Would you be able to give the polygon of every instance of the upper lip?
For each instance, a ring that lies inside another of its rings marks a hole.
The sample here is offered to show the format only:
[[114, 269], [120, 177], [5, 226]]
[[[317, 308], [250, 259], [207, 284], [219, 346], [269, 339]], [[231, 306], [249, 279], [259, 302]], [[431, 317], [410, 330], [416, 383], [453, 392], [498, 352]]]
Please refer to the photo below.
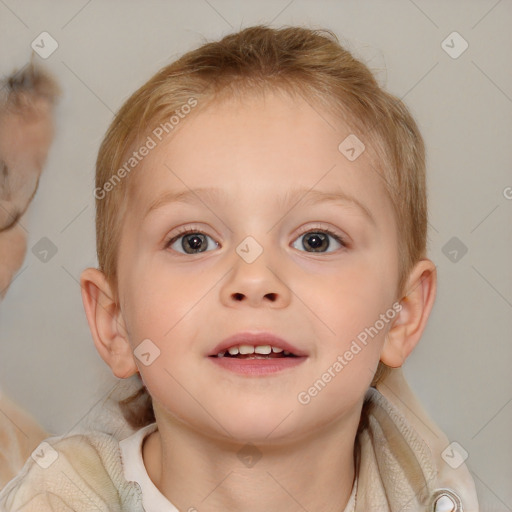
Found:
[[215, 346], [208, 355], [211, 356], [215, 356], [219, 353], [228, 349], [231, 347], [241, 345], [250, 345], [254, 346], [263, 345], [270, 345], [287, 351], [296, 356], [306, 356], [307, 354], [289, 342], [269, 332], [260, 332], [256, 333], [246, 332], [240, 332], [225, 339]]

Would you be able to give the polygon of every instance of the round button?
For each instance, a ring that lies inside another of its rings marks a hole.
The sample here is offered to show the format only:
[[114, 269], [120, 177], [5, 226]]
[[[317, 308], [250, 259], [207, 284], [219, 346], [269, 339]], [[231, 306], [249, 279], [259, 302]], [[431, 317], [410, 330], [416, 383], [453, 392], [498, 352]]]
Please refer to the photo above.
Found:
[[432, 512], [463, 512], [462, 502], [459, 496], [451, 489], [444, 488], [442, 489], [438, 489], [433, 493], [432, 498]]
[[456, 512], [456, 505], [450, 497], [446, 495], [441, 495], [435, 502], [434, 508], [434, 512]]

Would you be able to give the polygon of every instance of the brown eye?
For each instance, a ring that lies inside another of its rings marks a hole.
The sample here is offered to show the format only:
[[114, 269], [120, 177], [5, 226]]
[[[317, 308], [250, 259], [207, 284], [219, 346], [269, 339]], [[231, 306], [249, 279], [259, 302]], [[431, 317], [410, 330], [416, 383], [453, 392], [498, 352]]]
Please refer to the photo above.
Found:
[[[218, 243], [216, 242], [209, 236], [199, 232], [187, 232], [174, 237], [166, 244], [166, 247], [171, 248], [176, 251], [185, 254], [195, 254], [207, 251], [209, 249], [217, 247]], [[213, 243], [209, 243], [210, 240]]]
[[[326, 250], [334, 246], [333, 250], [339, 249], [341, 247], [345, 247], [346, 245], [338, 235], [328, 230], [321, 230], [309, 231], [299, 236], [297, 240], [302, 239], [301, 247], [297, 247], [294, 243], [293, 247], [300, 250], [304, 249], [308, 252], [318, 252], [322, 253], [329, 252], [333, 252]], [[334, 244], [331, 243], [330, 239], [334, 239]]]

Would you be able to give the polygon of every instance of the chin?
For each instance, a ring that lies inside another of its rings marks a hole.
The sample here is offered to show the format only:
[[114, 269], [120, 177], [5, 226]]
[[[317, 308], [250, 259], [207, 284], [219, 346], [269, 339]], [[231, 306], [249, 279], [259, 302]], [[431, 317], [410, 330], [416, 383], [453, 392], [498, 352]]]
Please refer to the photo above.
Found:
[[290, 436], [295, 437], [300, 426], [296, 424], [298, 419], [297, 406], [275, 403], [269, 404], [267, 399], [266, 403], [249, 401], [226, 408], [218, 409], [214, 415], [220, 424], [213, 425], [217, 431], [224, 438], [244, 444], [249, 442], [255, 444], [271, 444], [285, 440], [290, 440]]

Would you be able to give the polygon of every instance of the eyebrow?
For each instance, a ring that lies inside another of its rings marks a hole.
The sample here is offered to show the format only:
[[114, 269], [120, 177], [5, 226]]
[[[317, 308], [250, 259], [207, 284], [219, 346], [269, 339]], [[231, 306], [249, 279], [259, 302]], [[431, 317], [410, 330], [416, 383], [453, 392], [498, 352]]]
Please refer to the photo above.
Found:
[[[373, 225], [377, 225], [375, 219], [370, 209], [355, 197], [340, 189], [334, 189], [330, 191], [320, 191], [315, 189], [293, 188], [287, 192], [278, 201], [280, 207], [285, 208], [292, 209], [299, 203], [303, 206], [327, 202], [356, 206]], [[168, 191], [157, 198], [148, 208], [144, 216], [144, 218], [153, 211], [172, 203], [187, 203], [189, 204], [211, 202], [229, 202], [229, 198], [226, 190], [212, 187], [200, 187], [193, 189], [188, 189], [180, 191]]]

